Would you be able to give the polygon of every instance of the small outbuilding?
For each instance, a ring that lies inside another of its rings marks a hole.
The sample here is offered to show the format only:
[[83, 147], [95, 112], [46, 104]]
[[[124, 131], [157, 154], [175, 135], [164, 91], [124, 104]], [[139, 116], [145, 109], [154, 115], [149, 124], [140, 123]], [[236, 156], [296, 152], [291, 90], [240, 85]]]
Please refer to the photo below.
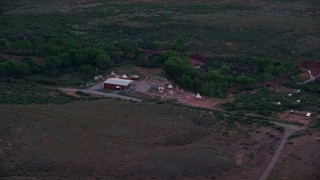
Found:
[[105, 81], [104, 82], [104, 89], [117, 90], [125, 90], [129, 88], [134, 85], [134, 81], [130, 80], [123, 79], [111, 78], [110, 78]]
[[309, 111], [306, 115], [307, 120], [311, 115], [311, 113]]
[[124, 74], [124, 76], [123, 74], [121, 78], [124, 79], [128, 79], [128, 76]]
[[138, 80], [139, 78], [139, 76], [137, 75], [131, 75], [130, 78], [132, 80]]
[[114, 78], [116, 78], [117, 74], [113, 73], [115, 72], [113, 71], [111, 72], [109, 77]]

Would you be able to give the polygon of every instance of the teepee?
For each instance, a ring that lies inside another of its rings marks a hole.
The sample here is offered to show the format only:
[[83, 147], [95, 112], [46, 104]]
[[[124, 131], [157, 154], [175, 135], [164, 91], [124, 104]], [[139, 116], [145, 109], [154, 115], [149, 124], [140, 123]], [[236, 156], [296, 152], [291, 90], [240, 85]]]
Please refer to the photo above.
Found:
[[197, 99], [201, 99], [202, 98], [200, 94], [198, 93], [196, 96]]
[[160, 85], [158, 88], [158, 90], [164, 90], [164, 88]]

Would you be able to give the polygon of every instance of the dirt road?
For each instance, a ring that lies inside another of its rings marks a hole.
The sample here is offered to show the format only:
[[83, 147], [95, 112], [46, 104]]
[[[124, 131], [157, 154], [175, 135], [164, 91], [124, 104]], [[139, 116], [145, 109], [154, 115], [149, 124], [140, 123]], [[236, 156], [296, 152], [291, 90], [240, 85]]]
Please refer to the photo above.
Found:
[[91, 90], [99, 90], [103, 89], [104, 83], [105, 82], [102, 82], [98, 83], [89, 88]]
[[277, 122], [272, 122], [275, 124], [284, 128], [285, 130], [284, 136], [283, 137], [280, 143], [277, 148], [277, 149], [267, 167], [263, 173], [260, 177], [259, 180], [263, 180], [267, 179], [267, 178], [272, 170], [277, 161], [279, 157], [281, 152], [285, 145], [289, 136], [295, 132], [299, 131], [300, 130], [307, 128], [305, 127], [301, 127], [294, 125], [281, 123]]
[[102, 92], [94, 90], [94, 87], [93, 89], [89, 88], [91, 89], [82, 89], [66, 88], [61, 88], [58, 90], [65, 91], [75, 91], [73, 92], [79, 91], [90, 94], [91, 95], [106, 97], [117, 98], [127, 100], [129, 100], [141, 102], [142, 100], [135, 98], [130, 97], [116, 94], [114, 93], [110, 93]]

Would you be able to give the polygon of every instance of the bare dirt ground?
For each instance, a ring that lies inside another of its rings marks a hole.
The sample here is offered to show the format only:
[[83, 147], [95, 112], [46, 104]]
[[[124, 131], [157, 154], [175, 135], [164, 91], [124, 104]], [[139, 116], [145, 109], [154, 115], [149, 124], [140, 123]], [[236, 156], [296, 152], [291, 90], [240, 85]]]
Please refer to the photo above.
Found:
[[198, 66], [202, 66], [206, 61], [205, 57], [202, 56], [197, 54], [190, 54], [189, 57], [190, 60], [193, 65], [193, 66], [197, 67]]
[[[275, 149], [273, 149], [278, 143], [281, 136], [282, 136], [280, 132], [272, 131], [268, 128], [259, 128], [253, 133], [251, 135], [252, 140], [248, 140], [247, 138], [240, 139], [238, 148], [236, 150], [235, 164], [240, 169], [237, 169], [236, 173], [225, 173], [226, 176], [222, 178], [227, 180], [238, 179], [258, 179], [267, 166], [268, 163], [272, 157]], [[266, 137], [271, 137], [272, 134], [274, 141], [275, 139], [275, 144], [270, 144], [271, 140]], [[261, 144], [257, 146], [254, 144], [258, 144], [259, 141]]]
[[306, 62], [301, 65], [302, 67], [307, 69], [310, 70], [313, 76], [319, 76], [320, 74], [320, 62], [314, 61], [309, 61], [311, 62]]
[[63, 92], [68, 95], [76, 97], [80, 97], [81, 96], [76, 93], [77, 91], [77, 89], [62, 89]]
[[[78, 102], [60, 105], [0, 106], [1, 137], [0, 146], [0, 176], [4, 177], [8, 176], [33, 177], [49, 179], [70, 179], [77, 178], [94, 179], [98, 178], [119, 179], [141, 178], [146, 179], [158, 178], [163, 179], [189, 178], [208, 179], [212, 178], [227, 179], [231, 176], [245, 178], [256, 179], [261, 172], [261, 167], [265, 167], [272, 152], [268, 147], [274, 147], [281, 136], [279, 132], [269, 127], [260, 127], [256, 125], [246, 126], [239, 125], [236, 129], [226, 129], [225, 121], [218, 121], [213, 114], [177, 106], [171, 106], [166, 104], [140, 103], [107, 99], [103, 100], [87, 102]], [[242, 156], [240, 164], [238, 153], [241, 149]], [[227, 130], [231, 135], [224, 135]], [[273, 137], [269, 136], [270, 133], [275, 135]], [[211, 121], [211, 125], [206, 124]]]
[[[233, 100], [233, 98], [224, 99], [218, 98], [212, 98], [204, 97], [200, 99], [195, 98], [196, 94], [183, 90], [185, 92], [181, 93], [181, 88], [177, 89], [177, 85], [176, 87], [173, 83], [173, 94], [170, 94], [170, 91], [167, 87], [170, 83], [171, 82], [167, 79], [161, 76], [161, 69], [157, 68], [158, 69], [150, 69], [138, 68], [139, 72], [145, 76], [145, 79], [141, 81], [136, 82], [136, 85], [137, 83], [139, 87], [147, 87], [145, 88], [141, 88], [144, 90], [142, 91], [138, 91], [140, 92], [150, 96], [161, 98], [159, 97], [169, 100], [175, 100], [180, 103], [186, 105], [197, 107], [208, 108], [206, 109], [222, 110], [218, 105], [222, 103], [228, 102]], [[158, 87], [161, 85], [165, 88], [164, 93], [158, 93]], [[196, 59], [202, 58], [197, 56], [196, 56], [193, 58], [198, 58]], [[148, 88], [150, 89], [151, 87], [154, 88], [149, 91]], [[203, 61], [205, 60], [201, 60], [201, 62]]]
[[281, 140], [281, 141], [277, 147], [277, 148], [272, 158], [267, 167], [260, 177], [259, 180], [263, 180], [267, 179], [270, 173], [274, 167], [282, 151], [286, 144], [287, 140], [289, 137], [289, 136], [298, 131], [300, 131], [306, 128], [307, 127], [299, 127], [295, 125], [286, 124], [275, 122], [274, 122], [275, 124], [280, 126], [284, 128], [285, 132]]
[[307, 119], [306, 117], [306, 113], [308, 112], [300, 111], [296, 113], [291, 113], [291, 111], [285, 111], [285, 112], [278, 114], [279, 119], [289, 122], [297, 122], [305, 126], [309, 125], [311, 121], [311, 119]]
[[268, 179], [277, 179], [281, 180], [290, 179], [304, 179], [313, 180], [320, 179], [320, 156], [319, 152], [320, 146], [320, 132], [313, 132], [309, 135], [301, 136], [288, 141], [291, 142], [285, 146], [281, 155], [273, 170], [270, 175]]

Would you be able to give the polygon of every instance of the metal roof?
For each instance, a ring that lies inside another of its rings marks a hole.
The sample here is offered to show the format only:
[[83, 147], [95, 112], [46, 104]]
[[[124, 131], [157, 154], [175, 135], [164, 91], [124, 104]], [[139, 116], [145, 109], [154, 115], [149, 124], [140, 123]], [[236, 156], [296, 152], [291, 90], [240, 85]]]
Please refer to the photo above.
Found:
[[104, 83], [116, 85], [127, 86], [134, 81], [130, 80], [122, 79], [113, 78], [110, 78], [106, 80], [105, 79]]

